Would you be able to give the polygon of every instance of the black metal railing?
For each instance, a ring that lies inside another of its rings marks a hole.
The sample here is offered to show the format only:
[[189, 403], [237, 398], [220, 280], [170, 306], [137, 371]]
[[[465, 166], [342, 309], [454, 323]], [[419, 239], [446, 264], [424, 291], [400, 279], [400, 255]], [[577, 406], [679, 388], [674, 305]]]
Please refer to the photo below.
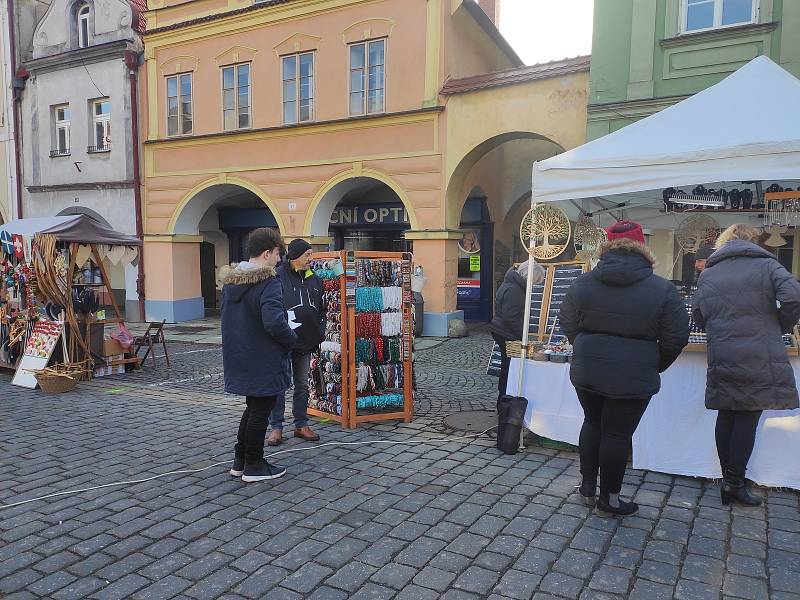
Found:
[[106, 143], [105, 145], [99, 146], [87, 146], [87, 153], [95, 153], [110, 152], [111, 148], [111, 143]]
[[50, 157], [66, 156], [70, 155], [70, 149], [68, 148], [66, 149], [55, 149], [50, 151]]

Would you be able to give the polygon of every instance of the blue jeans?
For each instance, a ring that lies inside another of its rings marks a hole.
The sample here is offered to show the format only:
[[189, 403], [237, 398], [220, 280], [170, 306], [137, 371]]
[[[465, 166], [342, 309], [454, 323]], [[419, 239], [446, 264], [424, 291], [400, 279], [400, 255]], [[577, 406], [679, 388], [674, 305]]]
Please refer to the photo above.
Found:
[[[311, 354], [306, 352], [292, 351], [291, 356], [293, 383], [293, 405], [292, 409], [295, 429], [307, 426], [309, 421], [307, 412], [309, 396], [309, 375]], [[283, 429], [285, 406], [285, 394], [279, 394], [274, 407], [269, 417], [269, 422], [272, 429]]]

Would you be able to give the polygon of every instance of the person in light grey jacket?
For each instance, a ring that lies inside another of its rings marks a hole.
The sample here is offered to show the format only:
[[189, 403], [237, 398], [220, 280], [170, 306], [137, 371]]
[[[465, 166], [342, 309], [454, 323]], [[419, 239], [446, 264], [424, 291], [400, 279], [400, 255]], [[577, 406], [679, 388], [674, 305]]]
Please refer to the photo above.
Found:
[[745, 484], [746, 467], [753, 450], [757, 427], [763, 410], [798, 409], [798, 392], [781, 333], [789, 333], [800, 318], [800, 283], [778, 262], [775, 255], [755, 244], [761, 234], [761, 230], [742, 224], [736, 224], [724, 231], [717, 240], [717, 249], [710, 257], [698, 281], [698, 289], [694, 298], [693, 312], [696, 322], [705, 328], [708, 338], [708, 365], [705, 404], [708, 409], [717, 410], [716, 443], [724, 480], [721, 490], [722, 503], [727, 505], [733, 500], [743, 504], [755, 506], [761, 503], [761, 498], [749, 492]]

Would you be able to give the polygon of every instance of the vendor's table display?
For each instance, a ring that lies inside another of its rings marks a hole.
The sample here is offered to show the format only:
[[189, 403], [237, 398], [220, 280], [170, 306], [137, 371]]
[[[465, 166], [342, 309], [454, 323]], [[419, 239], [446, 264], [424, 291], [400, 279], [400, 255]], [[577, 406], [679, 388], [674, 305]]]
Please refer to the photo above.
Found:
[[[662, 376], [661, 390], [651, 401], [633, 439], [633, 467], [681, 475], [717, 478], [721, 476], [714, 438], [716, 411], [707, 410], [704, 405], [704, 398], [707, 366], [705, 353], [684, 352]], [[524, 383], [521, 395], [528, 399], [525, 425], [540, 436], [577, 445], [583, 418], [583, 412], [569, 378], [569, 364], [558, 364], [513, 358], [510, 365], [508, 394], [516, 394], [515, 384], [520, 368], [524, 369]], [[761, 485], [800, 489], [800, 410], [787, 411], [765, 411], [760, 422], [755, 449], [748, 466], [747, 477]], [[800, 373], [800, 358], [790, 357], [796, 378]]]
[[332, 419], [347, 427], [356, 427], [359, 423], [396, 419], [411, 421], [413, 412], [413, 319], [411, 309], [411, 256], [401, 253], [336, 252], [315, 254], [311, 266], [323, 282], [327, 307], [325, 339], [313, 357], [311, 366], [309, 412], [313, 415]]
[[[104, 343], [103, 329], [106, 323], [114, 323], [122, 330], [124, 321], [113, 294], [104, 259], [114, 264], [129, 263], [138, 257], [139, 240], [104, 227], [89, 217], [77, 216], [15, 220], [0, 227], [0, 366], [17, 370], [13, 384], [36, 388], [36, 372], [52, 381], [62, 377], [73, 383], [76, 378], [91, 378], [95, 368], [102, 368], [108, 365], [106, 346], [117, 348], [114, 364], [138, 363], [138, 358], [122, 358], [119, 344]], [[101, 301], [105, 297], [116, 317], [106, 320]], [[48, 368], [51, 360], [59, 363]]]

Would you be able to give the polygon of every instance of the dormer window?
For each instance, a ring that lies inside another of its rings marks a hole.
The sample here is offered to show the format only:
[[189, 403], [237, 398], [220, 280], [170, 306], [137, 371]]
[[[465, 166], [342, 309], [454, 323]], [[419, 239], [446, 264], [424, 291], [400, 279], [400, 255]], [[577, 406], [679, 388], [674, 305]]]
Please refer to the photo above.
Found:
[[81, 4], [77, 13], [78, 37], [78, 44], [79, 48], [85, 48], [89, 46], [89, 26], [90, 8], [88, 4]]

